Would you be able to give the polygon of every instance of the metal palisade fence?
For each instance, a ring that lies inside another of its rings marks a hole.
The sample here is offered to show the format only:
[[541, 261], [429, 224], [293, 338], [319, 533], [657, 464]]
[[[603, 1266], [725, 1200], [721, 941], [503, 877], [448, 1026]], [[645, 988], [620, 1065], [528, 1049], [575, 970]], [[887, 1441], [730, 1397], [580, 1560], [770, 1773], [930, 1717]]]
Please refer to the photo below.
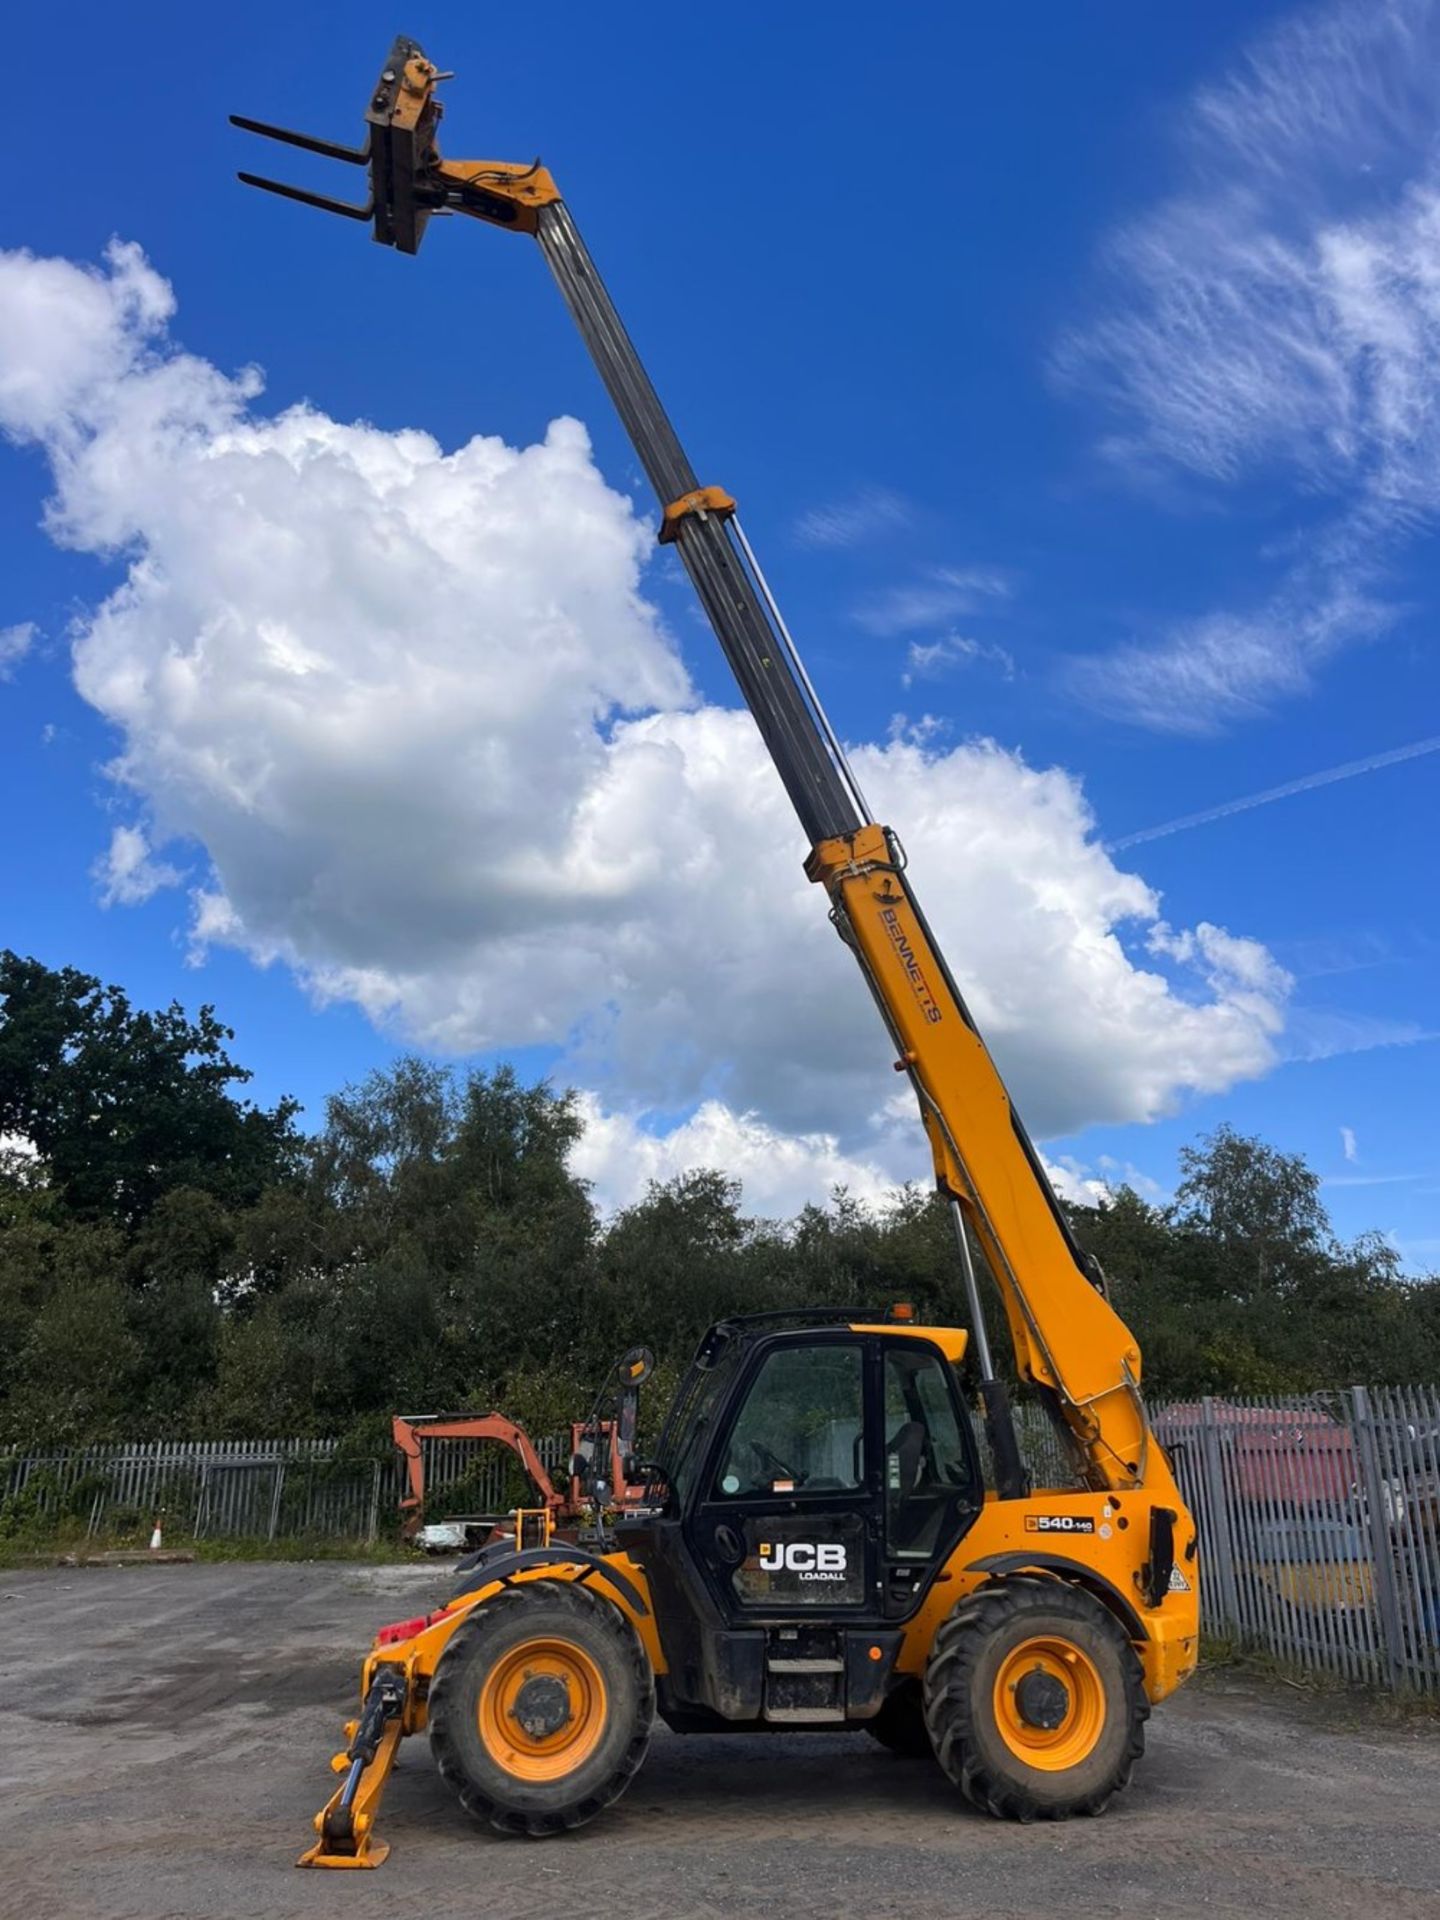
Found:
[[1172, 1455], [1180, 1484], [1199, 1521], [1203, 1619], [1206, 1629], [1258, 1647], [1299, 1668], [1392, 1689], [1440, 1693], [1440, 1392], [1433, 1388], [1356, 1388], [1289, 1398], [1207, 1399], [1163, 1408], [1153, 1418], [1157, 1433]]
[[[1200, 1525], [1202, 1615], [1207, 1631], [1257, 1647], [1299, 1668], [1369, 1685], [1440, 1694], [1440, 1389], [1356, 1387], [1295, 1397], [1209, 1398], [1159, 1408], [1153, 1421]], [[146, 1532], [158, 1515], [168, 1543], [210, 1539], [361, 1544], [395, 1536], [403, 1476], [398, 1455], [363, 1457], [331, 1440], [161, 1441], [0, 1458], [0, 1535], [54, 1524], [95, 1538]], [[426, 1440], [427, 1514], [500, 1514], [522, 1497], [512, 1456], [486, 1442]], [[1070, 1467], [1039, 1409], [1022, 1409], [1022, 1444], [1038, 1485], [1073, 1484]], [[567, 1441], [558, 1435], [537, 1443], [552, 1473], [566, 1459]]]
[[[371, 1544], [396, 1534], [404, 1471], [398, 1455], [359, 1456], [330, 1439], [261, 1439], [244, 1441], [150, 1441], [0, 1458], [0, 1537], [23, 1526], [60, 1528], [92, 1538], [147, 1533], [158, 1520], [167, 1541], [228, 1540]], [[481, 1441], [425, 1441], [429, 1513], [435, 1518], [447, 1512], [497, 1513], [516, 1503], [513, 1457]], [[552, 1470], [566, 1457], [564, 1440], [539, 1442], [540, 1457]]]

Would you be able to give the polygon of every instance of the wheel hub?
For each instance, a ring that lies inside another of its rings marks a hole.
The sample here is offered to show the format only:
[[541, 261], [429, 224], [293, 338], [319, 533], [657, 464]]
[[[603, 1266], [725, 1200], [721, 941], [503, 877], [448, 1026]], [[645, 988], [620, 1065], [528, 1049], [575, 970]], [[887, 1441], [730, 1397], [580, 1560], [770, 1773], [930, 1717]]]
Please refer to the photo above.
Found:
[[1016, 1688], [1016, 1707], [1021, 1718], [1028, 1726], [1052, 1733], [1063, 1724], [1070, 1706], [1068, 1689], [1059, 1678], [1038, 1667], [1021, 1677]]
[[571, 1719], [572, 1711], [569, 1691], [563, 1679], [555, 1675], [535, 1674], [527, 1676], [518, 1691], [513, 1709], [513, 1716], [526, 1736], [533, 1741], [547, 1740], [558, 1733]]
[[576, 1772], [602, 1741], [607, 1724], [607, 1692], [600, 1669], [585, 1647], [563, 1635], [544, 1633], [525, 1638], [498, 1655], [484, 1677], [475, 1706], [480, 1737], [494, 1763], [518, 1779], [531, 1782], [554, 1781]]

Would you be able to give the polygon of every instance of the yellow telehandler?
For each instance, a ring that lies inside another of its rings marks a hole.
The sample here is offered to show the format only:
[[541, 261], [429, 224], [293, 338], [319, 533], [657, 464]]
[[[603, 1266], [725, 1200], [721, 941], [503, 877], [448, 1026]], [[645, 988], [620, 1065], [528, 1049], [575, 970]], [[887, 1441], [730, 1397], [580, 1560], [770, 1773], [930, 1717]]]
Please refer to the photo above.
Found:
[[[676, 546], [797, 812], [833, 925], [855, 957], [915, 1094], [951, 1218], [970, 1328], [915, 1325], [904, 1308], [748, 1315], [712, 1327], [683, 1380], [651, 1460], [626, 1467], [648, 1494], [607, 1522], [602, 1448], [574, 1465], [589, 1476], [596, 1524], [579, 1540], [552, 1538], [546, 1512], [519, 1515], [514, 1535], [463, 1561], [456, 1591], [438, 1611], [381, 1629], [362, 1668], [360, 1713], [333, 1764], [343, 1781], [321, 1813], [304, 1865], [371, 1868], [389, 1851], [374, 1832], [376, 1809], [400, 1739], [426, 1730], [443, 1775], [472, 1813], [501, 1832], [543, 1836], [579, 1827], [615, 1801], [643, 1762], [655, 1715], [676, 1731], [866, 1728], [895, 1749], [929, 1751], [969, 1801], [999, 1817], [1056, 1819], [1100, 1811], [1130, 1777], [1150, 1710], [1195, 1668], [1199, 1606], [1196, 1529], [1141, 1402], [1139, 1345], [1107, 1300], [1103, 1277], [1077, 1244], [913, 892], [900, 839], [870, 812], [724, 489], [698, 482], [551, 176], [541, 164], [443, 160], [437, 146], [439, 72], [413, 40], [397, 39], [369, 100], [366, 144], [352, 149], [236, 116], [239, 127], [368, 168], [369, 201], [355, 206], [242, 173], [246, 182], [371, 224], [376, 241], [414, 254], [432, 213], [462, 214], [536, 239], [661, 502], [660, 540]], [[1005, 1307], [1017, 1376], [1047, 1409], [1074, 1456], [1075, 1480], [1059, 1490], [1032, 1487], [986, 1333], [972, 1238]], [[957, 1371], [968, 1352], [977, 1380], [994, 1485], [988, 1484]], [[618, 1385], [633, 1392], [646, 1366], [632, 1360]]]

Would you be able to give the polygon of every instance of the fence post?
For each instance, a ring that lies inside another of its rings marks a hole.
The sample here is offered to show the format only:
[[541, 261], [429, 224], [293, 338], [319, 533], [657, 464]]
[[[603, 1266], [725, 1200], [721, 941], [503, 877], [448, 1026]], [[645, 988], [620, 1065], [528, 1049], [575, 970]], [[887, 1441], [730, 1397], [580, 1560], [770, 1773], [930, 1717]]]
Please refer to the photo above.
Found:
[[[1201, 1403], [1201, 1451], [1206, 1502], [1211, 1520], [1210, 1533], [1216, 1561], [1214, 1572], [1227, 1625], [1236, 1633], [1243, 1632], [1238, 1596], [1228, 1490], [1225, 1482], [1223, 1457], [1213, 1396], [1205, 1396]], [[1201, 1566], [1202, 1594], [1211, 1569]]]
[[1386, 1513], [1385, 1484], [1380, 1467], [1367, 1388], [1357, 1385], [1350, 1389], [1361, 1481], [1361, 1494], [1368, 1518], [1373, 1573], [1385, 1662], [1391, 1686], [1398, 1691], [1406, 1685], [1407, 1673], [1395, 1561]]
[[376, 1541], [378, 1526], [378, 1510], [381, 1488], [381, 1462], [378, 1458], [373, 1461], [373, 1477], [366, 1538], [368, 1546], [373, 1547]]
[[285, 1476], [285, 1461], [283, 1455], [276, 1462], [268, 1525], [267, 1538], [272, 1541], [275, 1539], [280, 1516], [281, 1500]]

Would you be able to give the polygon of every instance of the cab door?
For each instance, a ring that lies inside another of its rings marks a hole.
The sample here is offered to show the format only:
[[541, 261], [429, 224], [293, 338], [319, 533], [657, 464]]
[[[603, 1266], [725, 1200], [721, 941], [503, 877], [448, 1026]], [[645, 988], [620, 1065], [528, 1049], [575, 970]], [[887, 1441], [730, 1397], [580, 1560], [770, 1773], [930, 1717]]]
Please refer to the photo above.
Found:
[[883, 1531], [884, 1609], [889, 1617], [902, 1618], [914, 1610], [932, 1579], [982, 1509], [984, 1489], [973, 1432], [953, 1368], [928, 1341], [886, 1339], [879, 1355], [884, 1497]]
[[706, 1464], [706, 1481], [693, 1512], [693, 1552], [724, 1612], [732, 1618], [803, 1616], [808, 1610], [861, 1614], [878, 1606], [880, 1592], [881, 1510], [879, 1468], [872, 1443], [878, 1386], [872, 1342], [843, 1330], [765, 1343], [751, 1361]]

